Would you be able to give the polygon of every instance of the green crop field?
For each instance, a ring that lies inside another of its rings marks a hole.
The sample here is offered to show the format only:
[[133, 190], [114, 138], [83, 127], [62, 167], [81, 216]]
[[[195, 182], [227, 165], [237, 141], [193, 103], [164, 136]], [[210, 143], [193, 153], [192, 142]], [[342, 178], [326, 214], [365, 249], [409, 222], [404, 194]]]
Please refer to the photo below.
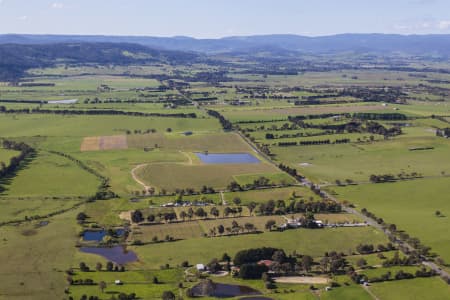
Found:
[[380, 283], [375, 284], [369, 288], [375, 295], [381, 299], [393, 300], [412, 299], [416, 300], [423, 299], [438, 300], [445, 299], [449, 299], [450, 291], [450, 287], [437, 278], [419, 278], [415, 279]]
[[[406, 231], [412, 236], [418, 237], [424, 244], [432, 248], [432, 251], [443, 257], [445, 261], [450, 261], [450, 239], [446, 233], [450, 225], [449, 216], [450, 206], [445, 195], [449, 193], [450, 178], [438, 178], [436, 179], [426, 179], [402, 182], [382, 184], [372, 184], [334, 188], [340, 198], [345, 199], [357, 205], [359, 209], [365, 207], [378, 216], [382, 216], [386, 222], [395, 224], [401, 229]], [[443, 212], [441, 217], [434, 215], [437, 210]]]
[[[233, 256], [237, 251], [251, 247], [277, 247], [282, 248], [289, 253], [295, 250], [298, 253], [319, 256], [325, 252], [331, 250], [348, 252], [353, 251], [358, 244], [370, 242], [377, 243], [385, 243], [386, 239], [381, 233], [371, 228], [338, 228], [336, 229], [310, 230], [298, 229], [300, 230], [290, 230], [282, 233], [278, 232], [224, 237], [191, 239], [173, 242], [169, 242], [132, 247], [131, 249], [135, 250], [139, 257], [141, 262], [150, 267], [156, 268], [163, 264], [168, 263], [172, 265], [176, 265], [187, 259], [193, 263], [205, 263], [215, 257], [221, 257], [224, 251]], [[223, 243], [227, 246], [224, 248]], [[181, 253], [179, 249], [183, 249]]]
[[[423, 136], [415, 137], [400, 137], [390, 141], [383, 141], [371, 143], [319, 146], [275, 147], [273, 151], [278, 161], [288, 162], [294, 167], [298, 168], [300, 172], [322, 182], [333, 182], [337, 179], [341, 180], [350, 179], [357, 181], [368, 181], [371, 174], [393, 174], [417, 172], [425, 176], [438, 176], [445, 172], [450, 173], [450, 158], [448, 154], [450, 150], [450, 141], [434, 137], [422, 128]], [[415, 147], [434, 147], [434, 149], [425, 151], [410, 151], [409, 149]]]
[[0, 148], [0, 162], [2, 162], [6, 165], [8, 165], [11, 158], [20, 153], [17, 151], [6, 149]]
[[22, 170], [18, 171], [18, 176], [13, 179], [5, 188], [3, 195], [10, 197], [28, 197], [45, 196], [49, 197], [80, 196], [88, 196], [94, 194], [99, 183], [96, 177], [88, 173], [71, 161], [56, 155], [45, 152], [40, 152], [35, 159]]
[[[450, 138], [450, 66], [444, 45], [435, 51], [430, 36], [429, 53], [401, 51], [342, 51], [327, 50], [327, 54], [303, 50], [300, 56], [288, 49], [290, 36], [262, 48], [250, 38], [234, 39], [233, 45], [245, 44], [245, 49], [222, 46], [231, 42], [226, 38], [202, 54], [173, 46], [189, 44], [197, 50], [198, 39], [179, 38], [154, 49], [136, 44], [148, 37], [124, 37], [123, 43], [111, 37], [90, 36], [97, 44], [83, 42], [84, 36], [56, 44], [50, 42], [58, 36], [28, 36], [22, 40], [20, 35], [0, 36], [0, 263], [0, 300], [70, 300], [161, 299], [164, 292], [172, 291], [179, 299], [190, 299], [190, 289], [206, 278], [216, 283], [247, 286], [261, 292], [261, 300], [344, 300], [450, 299], [448, 280], [450, 257]], [[250, 154], [260, 161], [251, 163], [207, 160], [201, 154]], [[415, 279], [397, 280], [394, 275], [400, 270], [413, 274]], [[419, 278], [423, 267], [441, 274], [428, 278]], [[261, 260], [273, 262], [267, 270], [253, 265]], [[115, 261], [118, 271], [106, 271], [107, 261]], [[387, 282], [374, 282], [387, 273], [392, 275]], [[207, 264], [208, 272], [197, 271], [197, 264]], [[258, 253], [234, 255], [252, 248]], [[361, 284], [361, 275], [369, 278], [369, 285]], [[218, 299], [210, 294], [197, 299]], [[366, 38], [376, 45], [378, 36]], [[165, 37], [151, 41], [158, 45]], [[281, 277], [271, 283], [272, 274]], [[248, 299], [241, 295], [228, 299]]]
[[204, 185], [211, 186], [215, 188], [224, 188], [233, 180], [233, 176], [245, 174], [255, 174], [262, 175], [276, 171], [275, 167], [267, 163], [260, 163], [256, 164], [241, 164], [219, 165], [193, 165], [171, 164], [150, 164], [140, 168], [137, 172], [137, 176], [147, 184], [158, 188], [159, 189], [164, 189], [168, 191], [172, 191], [176, 188], [193, 188], [197, 190]]

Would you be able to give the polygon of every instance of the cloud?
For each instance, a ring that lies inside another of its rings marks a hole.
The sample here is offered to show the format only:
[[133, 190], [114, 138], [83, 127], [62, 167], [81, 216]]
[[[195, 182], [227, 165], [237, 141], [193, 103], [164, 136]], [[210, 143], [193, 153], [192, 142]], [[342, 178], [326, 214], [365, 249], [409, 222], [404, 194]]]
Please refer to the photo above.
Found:
[[24, 15], [19, 17], [18, 16], [18, 20], [22, 21], [26, 21], [28, 18], [28, 16]]
[[427, 19], [423, 20], [417, 19], [415, 20], [406, 20], [393, 25], [393, 29], [405, 33], [429, 33], [433, 32], [446, 31], [450, 30], [450, 20], [445, 20]]
[[54, 9], [60, 9], [64, 8], [64, 4], [60, 2], [55, 2], [51, 4], [51, 8]]
[[444, 30], [450, 29], [450, 20], [441, 20], [440, 22], [439, 20], [438, 27], [439, 29]]

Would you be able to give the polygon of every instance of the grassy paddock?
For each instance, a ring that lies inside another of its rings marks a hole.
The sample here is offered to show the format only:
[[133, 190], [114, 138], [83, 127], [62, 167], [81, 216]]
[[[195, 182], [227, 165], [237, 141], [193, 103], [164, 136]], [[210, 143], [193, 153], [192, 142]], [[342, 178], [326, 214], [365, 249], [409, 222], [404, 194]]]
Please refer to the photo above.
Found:
[[290, 230], [283, 232], [267, 232], [269, 233], [213, 238], [200, 238], [184, 240], [180, 241], [132, 247], [137, 253], [142, 263], [146, 266], [152, 268], [156, 268], [165, 263], [173, 265], [181, 264], [182, 261], [187, 260], [193, 263], [206, 263], [214, 257], [221, 257], [224, 251], [232, 256], [238, 251], [244, 249], [254, 247], [276, 247], [281, 248], [290, 253], [295, 250], [298, 253], [312, 255], [317, 257], [322, 255], [327, 251], [333, 250], [346, 252], [353, 251], [358, 244], [363, 243], [386, 243], [387, 241], [382, 233], [371, 228], [336, 228], [334, 229], [312, 230], [304, 229]]
[[418, 300], [422, 299], [435, 300], [443, 300], [450, 299], [450, 287], [440, 279], [435, 277], [433, 278], [418, 278], [407, 280], [393, 281], [373, 284], [369, 289], [380, 299], [387, 300]]
[[277, 172], [277, 168], [267, 163], [251, 164], [207, 165], [192, 165], [170, 164], [151, 164], [141, 168], [137, 172], [138, 177], [148, 185], [157, 187], [159, 190], [164, 189], [168, 191], [174, 191], [175, 188], [194, 188], [198, 190], [204, 185], [211, 186], [215, 188], [225, 188], [233, 179], [234, 175], [254, 173], [261, 174]]
[[[376, 215], [383, 218], [388, 223], [395, 223], [399, 229], [404, 230], [412, 236], [417, 237], [426, 245], [432, 247], [432, 252], [436, 252], [448, 262], [450, 259], [450, 238], [447, 233], [450, 225], [450, 204], [445, 195], [448, 195], [450, 191], [450, 178], [446, 178], [426, 179], [402, 182], [382, 184], [371, 184], [354, 186], [350, 186], [333, 189], [338, 193], [338, 197], [343, 200], [348, 200], [357, 205], [359, 209], [365, 207]], [[440, 210], [442, 214], [441, 218], [435, 215], [436, 210]]]

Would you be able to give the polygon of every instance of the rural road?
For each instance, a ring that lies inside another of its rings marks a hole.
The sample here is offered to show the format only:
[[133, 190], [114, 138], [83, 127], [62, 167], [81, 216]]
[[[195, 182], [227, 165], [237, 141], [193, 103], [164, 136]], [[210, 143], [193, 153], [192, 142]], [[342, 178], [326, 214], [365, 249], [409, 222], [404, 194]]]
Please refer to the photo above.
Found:
[[[366, 216], [360, 212], [355, 209], [346, 206], [342, 206], [345, 212], [350, 213], [359, 217], [369, 225], [383, 232], [386, 236], [390, 236], [390, 231], [384, 228], [374, 220]], [[425, 257], [421, 257], [421, 264], [433, 270], [442, 277], [450, 278], [450, 274], [444, 270], [441, 269], [438, 265], [431, 261], [427, 261]], [[253, 149], [260, 155], [266, 159], [274, 165], [278, 167], [276, 163], [272, 161], [270, 157], [263, 153], [250, 141], [240, 132], [238, 131], [236, 132], [247, 142], [249, 146]], [[305, 177], [300, 181], [300, 184], [306, 187], [311, 188], [314, 184]], [[407, 248], [411, 251], [415, 250], [412, 246], [405, 242], [396, 240], [395, 244], [403, 246]], [[341, 204], [339, 200], [328, 193], [322, 190], [321, 191], [322, 195], [332, 200], [333, 201]], [[375, 296], [371, 294], [373, 297]]]

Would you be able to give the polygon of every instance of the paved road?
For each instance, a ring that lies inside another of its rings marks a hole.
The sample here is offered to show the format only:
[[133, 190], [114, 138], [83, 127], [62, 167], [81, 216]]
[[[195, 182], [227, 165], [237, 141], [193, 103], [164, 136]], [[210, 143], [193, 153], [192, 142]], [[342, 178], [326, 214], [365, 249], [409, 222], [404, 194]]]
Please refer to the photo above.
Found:
[[[385, 229], [379, 224], [374, 220], [366, 216], [360, 212], [350, 207], [343, 206], [343, 210], [348, 213], [354, 214], [360, 218], [364, 221], [369, 225], [383, 232], [388, 237], [391, 233], [389, 230]], [[450, 273], [446, 272], [447, 271], [441, 269], [438, 265], [433, 262], [426, 260], [426, 257], [421, 257], [421, 264], [433, 270], [442, 277], [450, 278]], [[244, 136], [241, 132], [237, 131], [237, 132], [249, 145], [255, 151], [260, 155], [276, 166], [278, 165], [272, 161], [270, 157], [260, 151], [249, 139]], [[306, 187], [311, 188], [313, 185], [313, 183], [305, 177], [301, 181], [300, 179], [300, 184]], [[412, 246], [405, 242], [401, 241], [396, 241], [395, 243], [402, 246], [407, 248], [411, 251], [416, 250]], [[338, 199], [328, 193], [322, 190], [322, 195], [336, 202], [340, 203]]]

